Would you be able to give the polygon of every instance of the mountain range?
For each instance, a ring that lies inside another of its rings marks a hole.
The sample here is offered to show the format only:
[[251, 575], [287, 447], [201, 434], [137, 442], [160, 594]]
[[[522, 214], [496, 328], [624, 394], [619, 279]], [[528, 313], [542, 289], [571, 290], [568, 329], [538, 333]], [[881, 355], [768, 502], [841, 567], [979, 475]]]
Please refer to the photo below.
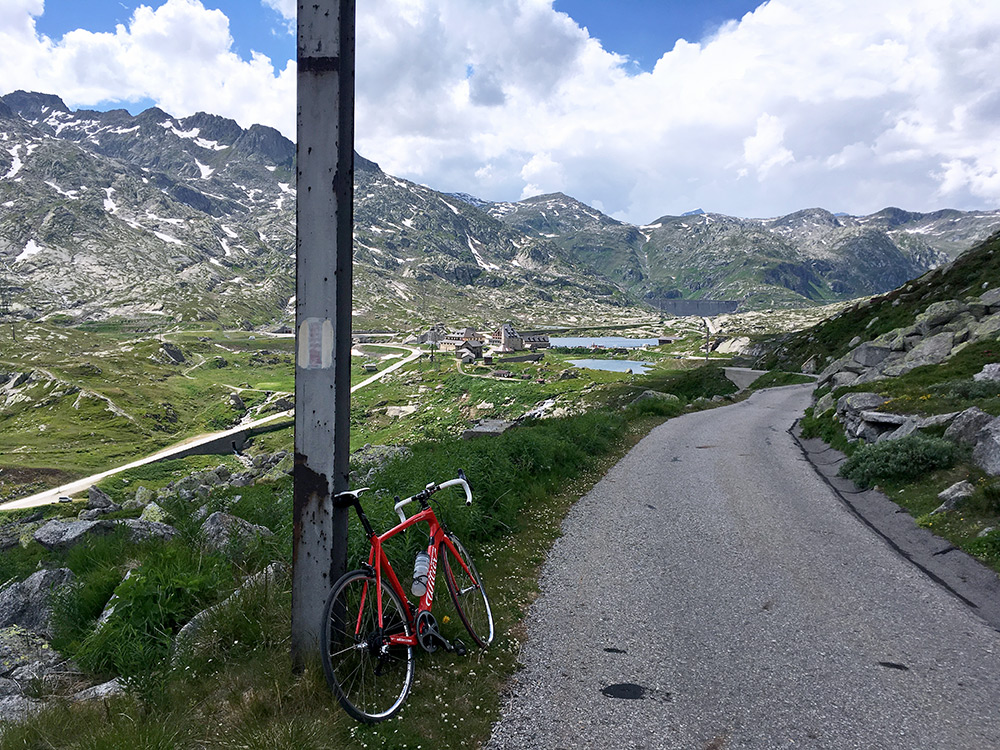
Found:
[[[623, 223], [563, 194], [543, 195], [516, 202], [490, 202], [466, 195], [444, 193], [386, 174], [375, 163], [356, 155], [355, 185], [354, 312], [355, 328], [389, 327], [438, 321], [511, 321], [521, 324], [590, 324], [638, 307], [667, 309], [676, 300], [732, 300], [744, 309], [815, 304], [884, 292], [954, 257], [1000, 227], [1000, 212], [940, 211], [923, 215], [892, 208], [858, 218], [812, 208], [774, 219], [745, 219], [704, 212], [662, 217], [642, 226]], [[69, 323], [113, 319], [260, 325], [290, 321], [294, 312], [295, 146], [276, 130], [255, 124], [245, 130], [234, 121], [205, 113], [177, 119], [155, 107], [142, 112], [71, 110], [55, 95], [16, 91], [0, 98], [0, 272], [16, 287], [16, 311], [23, 317], [60, 315]]]

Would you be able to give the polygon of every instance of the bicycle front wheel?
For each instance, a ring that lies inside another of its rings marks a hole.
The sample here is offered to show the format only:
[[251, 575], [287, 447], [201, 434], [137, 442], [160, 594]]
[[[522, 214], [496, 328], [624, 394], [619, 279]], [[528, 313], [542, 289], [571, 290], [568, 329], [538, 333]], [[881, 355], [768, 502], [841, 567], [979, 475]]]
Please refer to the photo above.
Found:
[[492, 642], [494, 635], [494, 623], [489, 601], [479, 575], [469, 555], [459, 540], [453, 535], [448, 536], [458, 554], [457, 560], [446, 543], [441, 544], [446, 583], [459, 616], [471, 636], [480, 647], [485, 648]]
[[341, 704], [352, 717], [366, 723], [375, 723], [391, 717], [401, 708], [412, 685], [414, 673], [414, 655], [412, 646], [389, 645], [388, 636], [396, 634], [410, 635], [411, 631], [404, 604], [395, 591], [383, 583], [381, 592], [383, 627], [379, 627], [375, 578], [361, 569], [346, 574], [336, 583], [325, 607], [321, 638], [321, 658], [327, 682]]

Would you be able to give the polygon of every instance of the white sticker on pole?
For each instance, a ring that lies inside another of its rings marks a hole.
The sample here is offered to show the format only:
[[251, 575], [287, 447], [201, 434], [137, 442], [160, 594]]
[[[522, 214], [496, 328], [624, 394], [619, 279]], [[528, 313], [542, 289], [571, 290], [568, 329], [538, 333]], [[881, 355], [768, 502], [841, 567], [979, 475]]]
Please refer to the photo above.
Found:
[[329, 319], [313, 318], [307, 318], [300, 325], [298, 333], [298, 366], [303, 369], [330, 369], [333, 364], [334, 338], [334, 331], [332, 323]]

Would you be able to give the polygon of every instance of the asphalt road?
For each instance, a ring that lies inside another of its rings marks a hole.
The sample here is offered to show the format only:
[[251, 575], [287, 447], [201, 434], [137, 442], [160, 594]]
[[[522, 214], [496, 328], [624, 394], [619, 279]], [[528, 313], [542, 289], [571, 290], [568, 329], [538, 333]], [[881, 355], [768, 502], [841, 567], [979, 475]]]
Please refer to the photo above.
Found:
[[650, 434], [571, 510], [544, 571], [541, 595], [531, 610], [521, 672], [489, 748], [673, 748], [715, 750], [738, 748], [988, 749], [1000, 747], [1000, 634], [902, 557], [851, 514], [805, 460], [787, 430], [808, 403], [809, 385], [760, 391], [744, 402], [671, 420]]

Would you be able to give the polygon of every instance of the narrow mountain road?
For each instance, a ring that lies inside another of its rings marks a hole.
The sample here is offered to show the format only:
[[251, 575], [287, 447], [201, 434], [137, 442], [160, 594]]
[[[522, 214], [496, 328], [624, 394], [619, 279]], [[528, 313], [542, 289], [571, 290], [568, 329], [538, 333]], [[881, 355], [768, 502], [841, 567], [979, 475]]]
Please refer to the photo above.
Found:
[[808, 403], [810, 385], [759, 391], [744, 402], [673, 419], [652, 432], [572, 509], [544, 570], [541, 595], [530, 612], [528, 635], [521, 654], [524, 665], [488, 748], [623, 748], [720, 750], [736, 748], [980, 749], [1000, 746], [1000, 634], [895, 552], [851, 514], [805, 460], [787, 430]]
[[[5, 503], [0, 505], [0, 511], [21, 509], [46, 505], [58, 502], [59, 497], [71, 495], [82, 492], [98, 481], [130, 469], [169, 458], [194, 447], [216, 441], [221, 438], [236, 434], [294, 416], [294, 409], [247, 422], [223, 431], [204, 434], [188, 438], [151, 455], [143, 457], [131, 462], [72, 482], [58, 487]], [[398, 348], [408, 350], [408, 355], [368, 378], [351, 386], [351, 393], [374, 383], [408, 363], [418, 359], [423, 352], [420, 348], [404, 345], [393, 345]]]

